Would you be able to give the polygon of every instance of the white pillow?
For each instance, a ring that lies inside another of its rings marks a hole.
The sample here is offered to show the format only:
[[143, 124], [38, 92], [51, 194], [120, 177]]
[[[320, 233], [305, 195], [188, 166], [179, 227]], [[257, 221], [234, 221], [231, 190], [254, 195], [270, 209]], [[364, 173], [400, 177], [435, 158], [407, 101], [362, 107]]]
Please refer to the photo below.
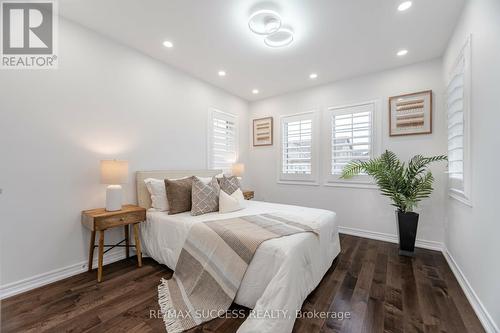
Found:
[[157, 179], [153, 178], [148, 178], [144, 180], [144, 181], [148, 190], [150, 194], [152, 203], [152, 207], [161, 211], [168, 211], [169, 209], [167, 198], [166, 189], [164, 180]]
[[244, 206], [245, 200], [241, 189], [238, 189], [230, 195], [225, 192], [221, 190], [219, 194], [219, 213], [227, 213], [243, 209], [245, 205]]

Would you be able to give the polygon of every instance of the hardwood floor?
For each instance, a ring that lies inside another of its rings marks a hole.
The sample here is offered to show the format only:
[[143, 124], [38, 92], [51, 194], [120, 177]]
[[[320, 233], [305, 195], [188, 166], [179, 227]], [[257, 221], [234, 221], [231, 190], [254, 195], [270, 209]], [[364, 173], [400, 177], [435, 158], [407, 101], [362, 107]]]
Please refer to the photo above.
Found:
[[[397, 256], [397, 245], [351, 236], [341, 235], [342, 252], [318, 286], [304, 302], [302, 311], [312, 315], [314, 311], [347, 312], [351, 315], [343, 320], [336, 318], [300, 318], [295, 321], [294, 332], [451, 332], [485, 332], [440, 252], [418, 249], [415, 259]], [[171, 277], [172, 271], [150, 259], [144, 260], [142, 268], [136, 268], [134, 260], [128, 259], [104, 267], [104, 282], [97, 284], [95, 272], [81, 274], [1, 301], [1, 332], [166, 332], [162, 320], [158, 315], [157, 286], [161, 277]], [[235, 332], [244, 319], [227, 319], [217, 318], [189, 332]], [[244, 309], [234, 304], [233, 309]]]

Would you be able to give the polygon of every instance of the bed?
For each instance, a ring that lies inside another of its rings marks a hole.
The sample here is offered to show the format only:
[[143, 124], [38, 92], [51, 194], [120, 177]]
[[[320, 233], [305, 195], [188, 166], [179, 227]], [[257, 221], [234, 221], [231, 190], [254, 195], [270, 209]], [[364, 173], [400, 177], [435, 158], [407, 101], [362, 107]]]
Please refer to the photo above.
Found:
[[235, 302], [254, 310], [254, 316], [249, 316], [237, 332], [291, 332], [295, 319], [295, 312], [299, 310], [308, 294], [316, 287], [340, 251], [340, 245], [334, 212], [318, 209], [248, 200], [244, 209], [235, 212], [223, 214], [216, 212], [198, 216], [191, 216], [189, 212], [172, 215], [151, 208], [151, 201], [144, 182], [145, 178], [177, 178], [194, 175], [202, 177], [213, 176], [220, 172], [216, 170], [196, 170], [194, 171], [145, 171], [137, 172], [137, 191], [139, 205], [148, 209], [146, 223], [141, 223], [141, 236], [144, 253], [160, 263], [174, 270], [185, 240], [192, 225], [206, 221], [267, 213], [288, 214], [300, 219], [302, 223], [309, 225], [319, 231], [319, 237], [312, 233], [304, 233], [268, 240], [258, 248], [246, 272], [236, 295]]

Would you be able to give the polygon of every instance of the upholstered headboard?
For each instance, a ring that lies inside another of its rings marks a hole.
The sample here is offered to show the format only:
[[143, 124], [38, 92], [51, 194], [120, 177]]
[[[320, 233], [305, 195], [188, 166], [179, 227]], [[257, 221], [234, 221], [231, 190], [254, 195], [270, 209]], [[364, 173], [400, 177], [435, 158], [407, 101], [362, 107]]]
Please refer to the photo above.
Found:
[[138, 205], [147, 209], [151, 207], [151, 200], [150, 195], [144, 182], [144, 179], [150, 178], [165, 179], [172, 179], [192, 176], [207, 177], [212, 177], [223, 172], [220, 170], [160, 170], [158, 171], [136, 171], [136, 177], [137, 195]]

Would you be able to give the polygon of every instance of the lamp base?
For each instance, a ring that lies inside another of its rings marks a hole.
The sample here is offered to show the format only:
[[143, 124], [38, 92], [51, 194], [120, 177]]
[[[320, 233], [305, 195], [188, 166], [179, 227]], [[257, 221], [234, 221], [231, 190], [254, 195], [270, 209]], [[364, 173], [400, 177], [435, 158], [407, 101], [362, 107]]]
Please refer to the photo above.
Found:
[[106, 196], [106, 211], [117, 211], [122, 209], [122, 186], [120, 185], [110, 185], [107, 187]]

